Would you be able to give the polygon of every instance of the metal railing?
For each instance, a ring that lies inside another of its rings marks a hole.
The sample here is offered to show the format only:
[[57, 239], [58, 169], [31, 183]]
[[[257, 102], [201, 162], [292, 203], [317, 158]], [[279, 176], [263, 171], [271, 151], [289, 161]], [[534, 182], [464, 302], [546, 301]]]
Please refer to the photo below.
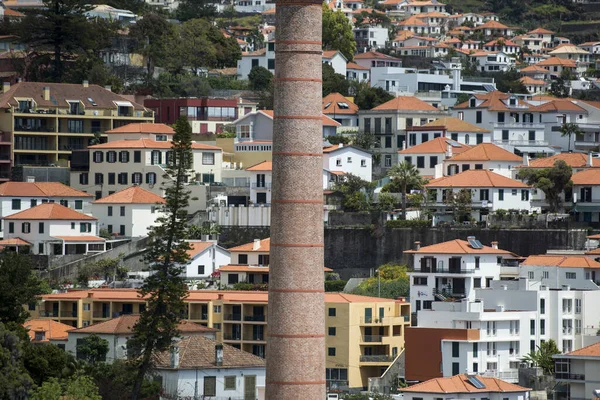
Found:
[[76, 313], [78, 312], [68, 311], [60, 311], [60, 317], [65, 317], [76, 318], [78, 314]]
[[190, 315], [190, 319], [195, 320], [208, 320], [208, 314], [206, 313], [196, 312], [192, 312]]
[[266, 321], [266, 316], [264, 315], [246, 315], [248, 316], [244, 316], [244, 321], [255, 321], [262, 322]]
[[40, 314], [42, 317], [58, 317], [58, 311], [44, 311], [40, 312]]
[[451, 269], [447, 267], [440, 267], [442, 268], [436, 266], [435, 268], [419, 268], [421, 267], [413, 268], [408, 268], [408, 272], [431, 273], [444, 273], [461, 274], [465, 274], [472, 273], [476, 270], [473, 268], [462, 268], [458, 269], [454, 268]]
[[270, 189], [272, 185], [272, 182], [260, 183], [261, 184], [254, 182], [251, 184], [251, 188], [256, 189]]
[[234, 334], [230, 333], [224, 333], [223, 335], [223, 339], [226, 340], [231, 340], [240, 341], [241, 339], [241, 333]]
[[378, 342], [382, 342], [383, 336], [381, 335], [365, 335], [362, 337], [362, 341], [364, 342], [373, 343]]
[[569, 373], [555, 372], [555, 378], [558, 380], [585, 380], [585, 375], [583, 374], [575, 374]]
[[548, 142], [547, 141], [535, 140], [494, 140], [493, 143], [499, 145], [503, 145], [524, 146], [548, 146]]
[[93, 318], [110, 318], [110, 312], [108, 311], [93, 311]]
[[[526, 122], [493, 122], [493, 126], [495, 127], [502, 128], [502, 127], [507, 128], [517, 128], [526, 129], [524, 128], [530, 129], [537, 128], [541, 129], [545, 128], [545, 124]], [[511, 108], [517, 108], [519, 107], [513, 106], [508, 106]]]
[[242, 321], [242, 314], [227, 314], [224, 316], [224, 320], [227, 321]]
[[390, 362], [394, 360], [394, 357], [389, 355], [361, 355], [360, 358], [360, 362]]
[[518, 369], [509, 369], [507, 370], [502, 371], [494, 370], [488, 370], [482, 373], [481, 376], [486, 377], [493, 377], [508, 381], [513, 381], [513, 382], [518, 380]]
[[252, 335], [248, 337], [244, 336], [244, 340], [247, 341], [265, 341], [265, 335], [263, 334], [258, 335], [256, 334], [252, 334]]

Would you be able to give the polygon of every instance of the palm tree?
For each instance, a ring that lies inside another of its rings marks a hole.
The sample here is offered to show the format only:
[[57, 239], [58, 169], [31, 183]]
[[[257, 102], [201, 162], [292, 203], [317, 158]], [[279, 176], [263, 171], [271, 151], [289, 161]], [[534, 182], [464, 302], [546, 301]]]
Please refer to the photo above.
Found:
[[402, 188], [402, 219], [406, 219], [406, 197], [407, 187], [415, 187], [419, 188], [422, 187], [422, 179], [418, 170], [414, 165], [406, 161], [404, 161], [392, 167], [388, 172], [388, 176], [394, 181], [400, 184]]
[[574, 134], [575, 136], [583, 134], [583, 132], [579, 126], [575, 123], [563, 123], [559, 130], [561, 132], [561, 136], [563, 137], [567, 136], [568, 138], [568, 150], [570, 153], [571, 149], [571, 138]]

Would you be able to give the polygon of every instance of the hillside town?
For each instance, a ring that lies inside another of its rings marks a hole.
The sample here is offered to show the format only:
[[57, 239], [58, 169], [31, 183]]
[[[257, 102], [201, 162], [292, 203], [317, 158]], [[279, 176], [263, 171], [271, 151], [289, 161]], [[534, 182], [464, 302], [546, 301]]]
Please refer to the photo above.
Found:
[[0, 291], [0, 399], [15, 400], [198, 400], [443, 400], [600, 400], [600, 119], [600, 7], [598, 2], [561, 0], [494, 1], [382, 0], [277, 1], [257, 0], [115, 0], [108, 4], [73, 0], [0, 0]]

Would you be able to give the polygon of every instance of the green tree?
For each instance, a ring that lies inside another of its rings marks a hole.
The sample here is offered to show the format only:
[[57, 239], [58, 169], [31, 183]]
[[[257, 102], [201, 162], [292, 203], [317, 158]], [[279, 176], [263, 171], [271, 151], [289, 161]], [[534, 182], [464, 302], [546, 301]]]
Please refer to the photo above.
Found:
[[388, 193], [380, 193], [378, 196], [377, 201], [378, 209], [382, 211], [392, 211], [396, 207], [397, 201], [396, 197]]
[[202, 19], [211, 20], [215, 18], [217, 14], [217, 9], [214, 2], [206, 0], [180, 0], [176, 13], [177, 17], [180, 21], [186, 21], [194, 19]]
[[112, 277], [117, 280], [126, 278], [127, 276], [128, 268], [122, 265], [122, 257], [117, 257], [115, 258], [108, 258], [102, 259], [79, 268], [77, 272], [77, 283], [83, 287], [87, 287], [89, 278], [93, 277], [107, 281], [111, 280]]
[[38, 278], [33, 271], [33, 267], [29, 256], [5, 251], [0, 254], [0, 322], [21, 324], [29, 317], [29, 313], [24, 309], [23, 305], [36, 302], [37, 296], [49, 292], [48, 284]]
[[102, 397], [100, 396], [98, 387], [90, 376], [80, 375], [73, 378], [66, 380], [61, 383], [58, 379], [52, 378], [45, 382], [33, 392], [29, 399], [32, 400], [58, 400], [62, 398], [72, 400], [102, 400]]
[[186, 184], [189, 178], [192, 166], [192, 152], [191, 127], [185, 117], [180, 117], [175, 124], [171, 149], [172, 154], [166, 167], [165, 182], [165, 204], [162, 210], [164, 215], [156, 220], [158, 224], [150, 229], [148, 250], [144, 259], [150, 264], [153, 274], [148, 277], [139, 291], [140, 295], [147, 298], [147, 307], [134, 327], [132, 343], [141, 353], [133, 394], [134, 400], [139, 397], [145, 376], [152, 366], [152, 356], [155, 351], [166, 351], [172, 343], [174, 337], [179, 335], [177, 326], [181, 319], [181, 311], [185, 308], [184, 299], [188, 294], [183, 275], [184, 266], [190, 260], [187, 251], [191, 247], [184, 239], [188, 236], [187, 211], [190, 196]]
[[574, 73], [566, 69], [561, 72], [561, 75], [552, 81], [550, 86], [549, 93], [556, 97], [561, 98], [565, 98], [570, 96], [571, 92], [570, 81], [575, 79]]
[[359, 131], [353, 136], [352, 141], [352, 145], [353, 145], [367, 151], [369, 151], [374, 148], [378, 147], [380, 143], [379, 138], [374, 135], [376, 134], [369, 132], [363, 132]]
[[[103, 399], [118, 400], [130, 400], [137, 371], [135, 363], [121, 360], [117, 360], [112, 363], [100, 363], [93, 365], [86, 365], [85, 368], [86, 373], [93, 378], [99, 389], [99, 392]], [[160, 382], [146, 378], [143, 383], [140, 395], [139, 397], [144, 399], [153, 398], [157, 398], [161, 388]]]
[[328, 94], [337, 92], [344, 96], [348, 96], [349, 87], [349, 83], [345, 76], [341, 74], [336, 73], [333, 67], [329, 64], [323, 63], [322, 68], [322, 93], [323, 97], [327, 96]]
[[405, 161], [393, 166], [388, 172], [388, 176], [399, 184], [402, 190], [401, 192], [402, 198], [402, 219], [406, 219], [407, 190], [410, 186], [418, 188], [422, 185], [422, 179], [416, 166], [406, 161]]
[[554, 368], [555, 364], [552, 356], [556, 354], [561, 354], [554, 340], [550, 338], [548, 341], [544, 341], [538, 346], [536, 346], [537, 350], [532, 351], [523, 357], [522, 361], [529, 363], [537, 367], [541, 367], [545, 375], [554, 375]]
[[380, 294], [382, 298], [395, 298], [409, 295], [410, 284], [406, 266], [392, 263], [388, 263], [380, 266], [377, 270], [375, 275], [365, 280], [355, 289], [351, 292], [354, 294], [376, 297]]
[[471, 190], [467, 189], [461, 189], [457, 191], [449, 190], [445, 193], [443, 201], [452, 211], [452, 214], [455, 221], [460, 223], [466, 220], [470, 219], [472, 208], [472, 199]]
[[149, 13], [132, 25], [129, 31], [129, 37], [134, 40], [135, 45], [133, 49], [145, 58], [146, 66], [146, 81], [148, 85], [151, 82], [154, 74], [155, 67], [163, 65], [167, 62], [170, 49], [169, 45], [173, 42], [173, 38], [175, 35], [174, 27], [161, 15], [154, 13]]
[[561, 132], [561, 136], [563, 137], [567, 137], [568, 141], [568, 151], [571, 152], [571, 146], [572, 138], [583, 134], [583, 130], [580, 128], [578, 124], [574, 123], [563, 123], [559, 130]]
[[259, 66], [254, 66], [250, 71], [248, 75], [248, 79], [250, 84], [251, 89], [257, 91], [266, 91], [271, 87], [273, 78], [273, 74], [267, 69], [263, 67]]
[[367, 211], [370, 209], [371, 197], [374, 184], [366, 181], [356, 175], [350, 174], [346, 174], [343, 181], [339, 182], [334, 185], [334, 190], [340, 191], [344, 196], [344, 209], [347, 211]]
[[5, 324], [0, 321], [0, 399], [26, 399], [29, 391], [33, 383], [23, 365], [22, 358], [22, 342], [16, 334], [6, 328]]
[[77, 353], [81, 355], [81, 358], [89, 363], [94, 364], [100, 362], [104, 362], [106, 359], [106, 355], [109, 350], [109, 345], [108, 341], [95, 334], [93, 334], [84, 338], [81, 342], [76, 345]]
[[546, 200], [548, 203], [550, 212], [555, 213], [559, 211], [562, 205], [561, 194], [568, 188], [572, 186], [571, 175], [572, 177], [572, 168], [562, 160], [557, 160], [552, 168], [535, 169], [533, 168], [522, 168], [516, 176], [525, 182], [529, 185], [541, 190], [544, 192]]
[[369, 110], [395, 98], [395, 97], [384, 89], [379, 87], [366, 87], [358, 91], [355, 98], [354, 103], [358, 105], [360, 110]]
[[209, 68], [213, 68], [217, 66], [217, 49], [209, 38], [212, 34], [210, 31], [215, 28], [208, 21], [200, 19], [193, 19], [187, 21], [175, 28], [175, 33], [169, 46], [170, 52], [169, 62], [170, 70], [175, 73], [181, 73], [186, 68], [190, 68], [193, 75], [197, 76], [200, 72], [202, 67]]
[[348, 61], [352, 61], [356, 50], [356, 44], [352, 27], [347, 17], [340, 11], [335, 11], [331, 9], [324, 3], [323, 6], [322, 29], [322, 38], [323, 48], [326, 50], [338, 50], [345, 56]]
[[51, 378], [61, 378], [67, 371], [71, 356], [54, 344], [46, 344], [38, 345], [26, 344], [23, 350], [23, 364], [36, 385], [40, 385], [45, 381]]

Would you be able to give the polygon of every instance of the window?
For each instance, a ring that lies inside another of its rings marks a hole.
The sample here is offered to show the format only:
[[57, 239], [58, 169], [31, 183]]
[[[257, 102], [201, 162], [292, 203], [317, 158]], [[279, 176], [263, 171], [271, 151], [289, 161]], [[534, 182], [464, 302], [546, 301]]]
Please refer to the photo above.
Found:
[[119, 154], [119, 161], [122, 163], [128, 163], [129, 161], [129, 152], [127, 151], [120, 151]]
[[204, 265], [200, 265], [198, 266], [198, 270], [197, 274], [200, 275], [204, 275], [205, 271], [205, 267]]
[[481, 189], [480, 192], [480, 200], [483, 201], [488, 201], [489, 199], [489, 189]]
[[535, 320], [531, 319], [533, 320], [530, 320], [530, 335], [535, 335], [535, 329], [536, 325]]
[[563, 340], [563, 347], [562, 351], [565, 353], [571, 352], [572, 350], [572, 340]]
[[137, 172], [132, 174], [132, 184], [140, 185], [142, 182], [142, 174]]
[[436, 164], [437, 166], [438, 157], [436, 156], [430, 156], [430, 164], [429, 162], [430, 168], [435, 168]]
[[425, 166], [425, 157], [423, 156], [417, 156], [417, 168], [424, 168]]
[[476, 123], [481, 124], [482, 122], [482, 111], [476, 111]]
[[328, 335], [331, 336], [336, 336], [336, 327], [329, 327], [328, 330]]
[[238, 264], [247, 265], [248, 263], [248, 255], [246, 254], [241, 254], [239, 255], [238, 256]]
[[141, 163], [141, 151], [137, 150], [135, 151], [134, 152], [134, 163]]
[[566, 275], [566, 279], [576, 279], [576, 273], [574, 272], [567, 272]]
[[328, 350], [328, 356], [335, 356], [336, 354], [336, 348], [332, 347], [329, 347]]
[[542, 298], [540, 300], [540, 314], [544, 315], [545, 313], [545, 300], [546, 299]]
[[113, 225], [108, 225], [107, 228], [108, 232], [112, 235], [113, 231]]
[[112, 216], [113, 214], [113, 208], [112, 206], [108, 206], [107, 213], [108, 216]]
[[363, 159], [361, 159], [361, 167], [367, 167], [367, 160]]
[[549, 279], [549, 271], [543, 271], [542, 274], [542, 278], [545, 279]]
[[521, 190], [521, 200], [524, 201], [529, 201], [529, 190], [523, 189], [525, 190]]
[[29, 232], [30, 234], [31, 227], [29, 222], [26, 222], [22, 223], [22, 233], [28, 234]]
[[328, 316], [331, 317], [335, 317], [336, 315], [336, 308], [329, 308], [328, 311]]
[[473, 345], [472, 352], [473, 358], [477, 358], [478, 356], [478, 343], [474, 342]]
[[420, 286], [426, 286], [427, 284], [427, 277], [421, 277], [415, 276], [413, 279], [413, 285]]
[[479, 269], [480, 267], [480, 258], [479, 256], [475, 256], [475, 269]]
[[156, 173], [152, 172], [146, 174], [146, 183], [150, 185], [152, 185], [156, 184]]
[[68, 207], [68, 200], [61, 199], [60, 201], [59, 199], [59, 204], [65, 207]]
[[115, 151], [108, 151], [107, 154], [107, 162], [110, 163], [115, 163], [117, 158], [116, 153]]
[[268, 59], [268, 69], [270, 70], [274, 70], [275, 68], [275, 59]]
[[88, 185], [89, 180], [87, 171], [86, 173], [81, 173], [79, 176], [79, 181], [81, 185]]
[[103, 183], [103, 174], [101, 173], [95, 173], [95, 184], [98, 185], [102, 185]]
[[490, 356], [496, 356], [497, 354], [496, 342], [488, 342], [487, 345], [487, 355]]
[[108, 173], [108, 185], [115, 185], [115, 178], [116, 174], [114, 173]]
[[127, 185], [128, 179], [128, 174], [124, 172], [118, 174], [118, 183], [122, 185]]
[[225, 376], [224, 379], [224, 390], [236, 390], [236, 376]]
[[392, 156], [390, 155], [384, 155], [384, 167], [389, 168], [392, 166]]
[[481, 278], [474, 278], [474, 288], [481, 288]]
[[120, 225], [119, 230], [119, 235], [124, 236], [126, 231], [125, 229], [125, 225]]
[[517, 194], [517, 189], [512, 189], [511, 194], [513, 195], [511, 196], [516, 196]]
[[540, 319], [540, 335], [545, 335], [545, 321], [544, 319]]
[[581, 334], [582, 326], [582, 321], [577, 319], [575, 321], [575, 334]]
[[336, 161], [336, 166], [341, 167], [342, 165], [342, 160], [339, 158], [337, 158]]
[[[490, 371], [496, 371], [497, 369], [497, 362], [488, 362], [486, 368]], [[483, 398], [481, 399], [483, 400]]]
[[39, 234], [43, 234], [45, 230], [45, 227], [43, 222], [39, 222], [38, 224], [38, 228]]
[[82, 210], [83, 208], [83, 201], [81, 200], [75, 200], [74, 204], [75, 206], [75, 210]]
[[93, 159], [95, 163], [102, 163], [103, 161], [103, 153], [100, 151], [95, 151], [93, 154]]
[[157, 150], [153, 150], [151, 153], [151, 164], [153, 165], [157, 165], [162, 163], [162, 154], [161, 152]]
[[487, 321], [486, 326], [486, 334], [489, 336], [496, 336], [496, 322], [494, 321]]
[[212, 396], [216, 396], [216, 377], [214, 376], [205, 376], [204, 379], [203, 396], [206, 397]]
[[582, 304], [582, 300], [580, 299], [575, 299], [575, 312], [576, 314], [580, 314], [581, 312]]
[[465, 144], [468, 144], [466, 145], [470, 144], [469, 141], [470, 143], [470, 139], [468, 134], [466, 134], [464, 140]]
[[215, 164], [214, 155], [215, 157], [214, 153], [210, 152], [203, 152], [202, 155], [202, 164], [205, 165], [213, 165]]
[[392, 148], [392, 137], [390, 136], [386, 136], [384, 139], [384, 147], [387, 148]]
[[19, 199], [13, 199], [12, 202], [12, 210], [20, 210], [21, 208], [21, 200]]
[[[457, 362], [453, 362], [452, 365], [452, 374], [454, 375], [458, 375], [460, 372], [460, 364]], [[412, 399], [414, 400], [414, 398]]]
[[520, 331], [520, 321], [516, 320], [517, 321], [510, 321], [510, 334], [513, 335], [519, 335]]
[[534, 279], [534, 271], [528, 271], [528, 279]]
[[352, 157], [347, 157], [347, 161], [348, 165], [350, 163], [352, 163]]
[[91, 232], [91, 223], [80, 223], [80, 232], [84, 233], [88, 233]]
[[9, 222], [9, 233], [14, 233], [14, 224], [13, 222]]
[[215, 305], [213, 308], [213, 312], [219, 314], [217, 313], [221, 313], [221, 306], [219, 305]]
[[75, 224], [73, 221], [71, 224], [71, 228], [72, 230], [75, 229]]
[[452, 342], [452, 357], [456, 358], [459, 357], [460, 351], [459, 353], [460, 347], [460, 343], [458, 342]]
[[499, 189], [498, 191], [498, 195], [499, 201], [503, 201], [504, 199], [504, 189]]

